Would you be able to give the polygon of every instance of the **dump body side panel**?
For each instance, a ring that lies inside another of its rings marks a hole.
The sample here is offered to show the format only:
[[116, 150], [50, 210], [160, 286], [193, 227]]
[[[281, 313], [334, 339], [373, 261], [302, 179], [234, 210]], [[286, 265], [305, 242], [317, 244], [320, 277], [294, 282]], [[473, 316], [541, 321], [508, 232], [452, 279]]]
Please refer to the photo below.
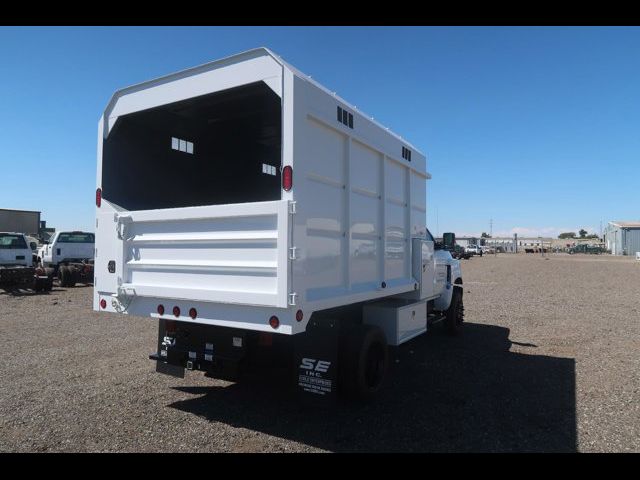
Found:
[[294, 218], [294, 240], [298, 257], [293, 263], [293, 281], [303, 309], [310, 312], [401, 293], [415, 289], [411, 268], [411, 237], [424, 237], [426, 230], [426, 159], [419, 152], [412, 152], [410, 160], [404, 157], [408, 148], [396, 137], [312, 83], [295, 76], [294, 86], [295, 110], [294, 143], [294, 188], [298, 211]]

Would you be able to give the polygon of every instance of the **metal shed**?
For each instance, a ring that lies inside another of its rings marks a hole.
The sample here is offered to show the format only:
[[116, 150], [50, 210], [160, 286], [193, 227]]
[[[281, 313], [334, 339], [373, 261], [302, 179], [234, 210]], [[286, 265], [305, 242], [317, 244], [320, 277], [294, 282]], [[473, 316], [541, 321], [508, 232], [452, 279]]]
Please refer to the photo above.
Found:
[[39, 231], [41, 212], [37, 211], [16, 210], [4, 209], [0, 209], [0, 231], [17, 232], [33, 235], [37, 235]]
[[607, 248], [614, 255], [628, 255], [635, 256], [636, 252], [640, 252], [640, 221], [613, 221], [608, 224], [605, 233], [605, 243]]

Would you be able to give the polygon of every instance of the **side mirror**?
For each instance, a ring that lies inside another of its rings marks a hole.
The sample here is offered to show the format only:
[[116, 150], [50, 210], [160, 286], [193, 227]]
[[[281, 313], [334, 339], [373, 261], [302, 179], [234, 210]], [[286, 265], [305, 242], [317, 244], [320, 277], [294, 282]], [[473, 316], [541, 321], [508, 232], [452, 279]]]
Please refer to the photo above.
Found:
[[449, 232], [443, 234], [443, 242], [444, 246], [450, 248], [454, 246], [455, 244], [455, 233]]

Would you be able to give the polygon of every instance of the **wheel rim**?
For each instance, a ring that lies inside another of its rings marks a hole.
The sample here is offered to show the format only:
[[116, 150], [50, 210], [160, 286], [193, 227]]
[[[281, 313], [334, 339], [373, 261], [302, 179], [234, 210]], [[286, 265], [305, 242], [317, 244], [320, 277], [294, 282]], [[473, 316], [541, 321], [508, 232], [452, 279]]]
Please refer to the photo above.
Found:
[[378, 344], [371, 345], [371, 347], [367, 355], [365, 373], [365, 382], [368, 389], [375, 389], [381, 384], [384, 374], [385, 357], [382, 346]]

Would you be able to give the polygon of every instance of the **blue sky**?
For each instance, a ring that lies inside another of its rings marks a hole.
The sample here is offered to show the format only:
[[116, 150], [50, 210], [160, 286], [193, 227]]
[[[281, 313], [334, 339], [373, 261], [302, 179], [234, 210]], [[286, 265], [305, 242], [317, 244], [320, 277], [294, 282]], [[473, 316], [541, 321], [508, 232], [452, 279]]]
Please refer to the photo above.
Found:
[[41, 210], [50, 227], [92, 229], [94, 221], [95, 163], [98, 118], [116, 89], [258, 46], [268, 46], [291, 63], [414, 144], [428, 155], [428, 169], [434, 178], [428, 184], [428, 225], [433, 232], [455, 231], [458, 235], [487, 232], [492, 218], [494, 234], [547, 235], [583, 227], [597, 232], [601, 221], [640, 218], [640, 56], [640, 28], [613, 27], [424, 27], [420, 28], [280, 27], [275, 28], [241, 27], [126, 27], [48, 28], [0, 27], [0, 208]]

